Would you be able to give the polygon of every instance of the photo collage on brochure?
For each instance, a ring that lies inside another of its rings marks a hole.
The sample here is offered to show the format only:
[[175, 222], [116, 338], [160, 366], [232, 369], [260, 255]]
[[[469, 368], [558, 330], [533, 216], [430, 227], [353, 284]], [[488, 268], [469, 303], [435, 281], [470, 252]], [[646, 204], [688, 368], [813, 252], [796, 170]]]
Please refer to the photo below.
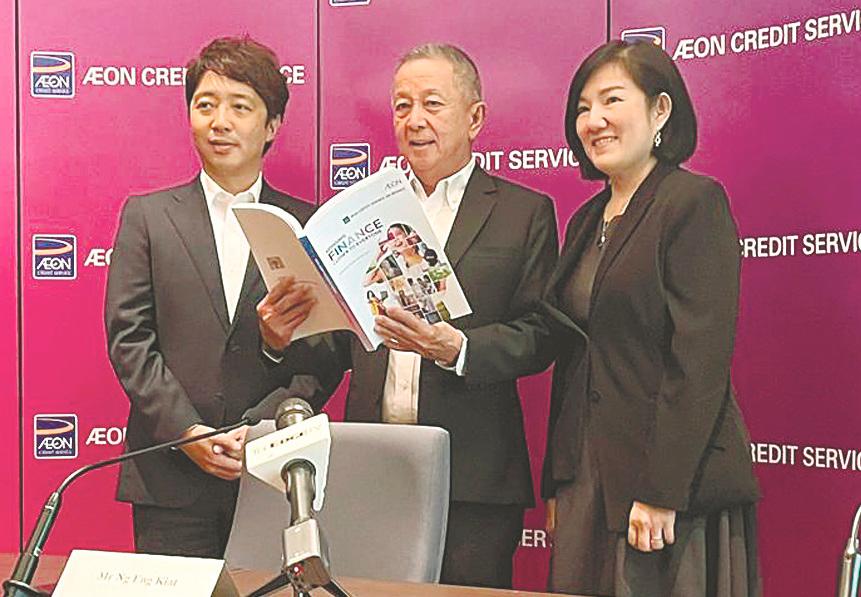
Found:
[[445, 302], [447, 280], [453, 273], [449, 264], [440, 259], [436, 251], [428, 246], [411, 226], [405, 223], [394, 223], [388, 227], [385, 238], [378, 243], [379, 250], [367, 269], [364, 281], [367, 303], [372, 315], [384, 314], [387, 307], [399, 306], [431, 324], [449, 320], [451, 316]]

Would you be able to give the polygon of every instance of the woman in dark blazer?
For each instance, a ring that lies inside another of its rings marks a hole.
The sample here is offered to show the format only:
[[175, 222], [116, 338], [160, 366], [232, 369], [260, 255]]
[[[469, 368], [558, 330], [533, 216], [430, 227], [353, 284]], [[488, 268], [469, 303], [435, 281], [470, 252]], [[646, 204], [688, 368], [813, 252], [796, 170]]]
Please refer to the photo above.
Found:
[[740, 254], [737, 231], [721, 184], [678, 167], [694, 153], [697, 123], [684, 82], [670, 58], [653, 44], [612, 41], [594, 51], [577, 70], [570, 88], [565, 124], [568, 142], [579, 160], [583, 178], [607, 180], [607, 187], [578, 210], [569, 223], [563, 253], [545, 298], [546, 315], [564, 348], [555, 369], [542, 492], [548, 501], [548, 526], [555, 531], [549, 584], [552, 591], [616, 596], [743, 597], [759, 595], [754, 505], [760, 494], [752, 470], [747, 433], [729, 381], [737, 312]]

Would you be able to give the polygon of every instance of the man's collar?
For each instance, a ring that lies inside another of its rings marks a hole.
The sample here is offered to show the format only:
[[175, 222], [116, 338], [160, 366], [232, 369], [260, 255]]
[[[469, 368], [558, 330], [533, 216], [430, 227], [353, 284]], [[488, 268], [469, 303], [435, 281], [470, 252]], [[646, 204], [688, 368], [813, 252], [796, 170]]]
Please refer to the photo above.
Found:
[[[440, 180], [431, 194], [433, 194], [442, 189], [445, 200], [452, 211], [457, 211], [468, 182], [475, 168], [476, 162], [474, 155], [464, 167], [446, 178]], [[414, 190], [421, 201], [425, 201], [428, 197], [421, 182], [411, 170], [409, 180]]]
[[218, 196], [225, 196], [230, 199], [235, 197], [242, 202], [259, 202], [263, 184], [262, 173], [259, 173], [257, 178], [253, 184], [247, 190], [234, 195], [225, 190], [201, 168], [200, 176], [200, 180], [207, 203], [211, 205]]

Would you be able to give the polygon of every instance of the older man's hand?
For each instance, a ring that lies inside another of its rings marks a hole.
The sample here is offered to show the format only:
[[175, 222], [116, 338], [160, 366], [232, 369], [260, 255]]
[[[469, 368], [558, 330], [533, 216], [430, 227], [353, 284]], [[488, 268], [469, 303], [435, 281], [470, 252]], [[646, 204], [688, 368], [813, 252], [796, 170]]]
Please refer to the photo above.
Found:
[[392, 350], [415, 352], [425, 358], [433, 360], [447, 366], [454, 366], [459, 356], [463, 341], [461, 334], [453, 327], [444, 321], [432, 325], [399, 307], [386, 308], [386, 314], [375, 317], [374, 331], [382, 338], [385, 346]]
[[280, 280], [257, 306], [258, 323], [262, 339], [268, 347], [277, 351], [284, 350], [291, 342], [293, 334], [298, 326], [306, 320], [317, 301], [313, 294], [312, 284], [297, 282], [294, 276], [290, 275]]

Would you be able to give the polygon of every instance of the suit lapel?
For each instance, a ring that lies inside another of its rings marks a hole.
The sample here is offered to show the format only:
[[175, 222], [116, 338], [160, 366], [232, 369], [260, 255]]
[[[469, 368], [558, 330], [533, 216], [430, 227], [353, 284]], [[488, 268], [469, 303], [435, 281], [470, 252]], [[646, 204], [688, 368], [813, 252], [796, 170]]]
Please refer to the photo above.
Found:
[[476, 165], [467, 185], [449, 236], [445, 246], [445, 253], [454, 269], [474, 241], [490, 214], [497, 200], [496, 196], [497, 190], [495, 181]]
[[[252, 254], [249, 251], [249, 256], [246, 265], [242, 286], [233, 319], [228, 330], [228, 340], [237, 326], [242, 312], [243, 314], [247, 302], [252, 301], [255, 296], [262, 296], [265, 292], [265, 286]], [[256, 304], [251, 307], [256, 311]]]
[[353, 368], [347, 405], [347, 420], [354, 420], [370, 422], [378, 422], [382, 420], [382, 408], [389, 357], [389, 350], [383, 346], [372, 352], [366, 352], [356, 337], [352, 334], [350, 348]]
[[202, 188], [198, 178], [188, 184], [173, 191], [174, 201], [166, 210], [169, 219], [173, 225], [205, 286], [211, 304], [224, 330], [228, 331], [228, 320], [227, 309], [222, 286], [215, 242], [211, 223]]
[[604, 208], [609, 198], [609, 190], [605, 190], [593, 199], [590, 206], [579, 215], [578, 221], [574, 222], [569, 232], [570, 238], [566, 239], [566, 243], [561, 256], [548, 285], [549, 295], [555, 303], [558, 299], [561, 288], [559, 288], [561, 282], [567, 280], [580, 257], [587, 243], [594, 241], [594, 233], [597, 229], [599, 220], [602, 216]]
[[594, 305], [595, 298], [606, 273], [641, 221], [651, 204], [658, 186], [665, 177], [674, 167], [659, 163], [646, 178], [637, 189], [631, 199], [625, 213], [621, 218], [612, 234], [607, 240], [607, 244], [604, 250], [604, 254], [599, 262], [593, 285], [591, 301]]
[[563, 326], [585, 337], [586, 333], [560, 309], [561, 295], [564, 283], [570, 277], [588, 242], [594, 242], [594, 231], [597, 230], [598, 222], [609, 197], [609, 190], [606, 190], [591, 200], [587, 208], [581, 211], [575, 216], [576, 220], [570, 225], [560, 259], [547, 285], [541, 305], [543, 312]]
[[[266, 291], [264, 282], [254, 259], [253, 255], [250, 251], [246, 265], [244, 278], [233, 321], [230, 326], [228, 333], [228, 339], [237, 326], [239, 315], [246, 306], [249, 301], [253, 302], [256, 297], [264, 295]], [[282, 209], [287, 209], [280, 201], [278, 196], [264, 180], [260, 196], [259, 202], [273, 205]], [[256, 305], [252, 305], [252, 309], [256, 309]]]
[[378, 349], [371, 353], [366, 353], [371, 366], [368, 369], [368, 375], [365, 379], [368, 387], [372, 393], [371, 397], [375, 402], [375, 410], [376, 420], [382, 420], [382, 405], [390, 353], [389, 349], [381, 345]]

